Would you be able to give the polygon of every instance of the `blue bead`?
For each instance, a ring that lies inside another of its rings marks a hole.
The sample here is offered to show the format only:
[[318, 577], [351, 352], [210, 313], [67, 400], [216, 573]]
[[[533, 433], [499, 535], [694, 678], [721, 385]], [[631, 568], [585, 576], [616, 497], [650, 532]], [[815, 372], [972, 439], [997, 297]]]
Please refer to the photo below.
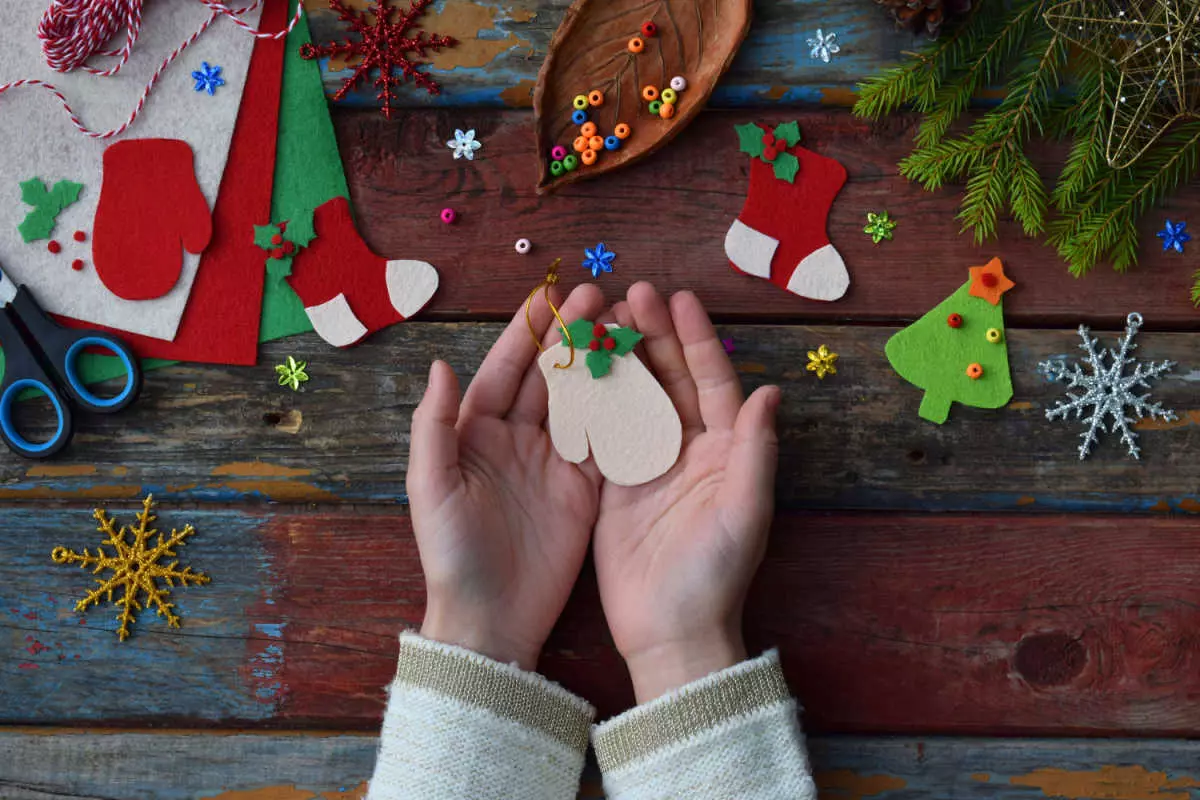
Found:
[[572, 115], [572, 122], [577, 125], [581, 125], [588, 121], [588, 115], [586, 111], [582, 110], [575, 110]]
[[621, 142], [618, 137], [611, 135], [605, 138], [605, 148], [608, 150], [617, 150], [620, 148]]

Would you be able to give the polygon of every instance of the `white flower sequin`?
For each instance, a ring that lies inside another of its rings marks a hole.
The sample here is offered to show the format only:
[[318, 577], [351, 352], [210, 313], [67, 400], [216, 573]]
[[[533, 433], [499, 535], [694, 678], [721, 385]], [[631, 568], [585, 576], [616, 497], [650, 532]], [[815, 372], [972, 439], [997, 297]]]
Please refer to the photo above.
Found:
[[840, 52], [840, 47], [836, 40], [837, 35], [834, 31], [824, 35], [822, 29], [817, 29], [815, 37], [807, 38], [807, 44], [811, 49], [811, 58], [821, 60], [825, 63], [829, 63], [832, 56]]
[[475, 132], [473, 128], [465, 133], [461, 130], [455, 129], [455, 139], [447, 141], [447, 146], [453, 149], [455, 160], [464, 157], [469, 160], [473, 160], [474, 152], [482, 147], [482, 143], [475, 139]]

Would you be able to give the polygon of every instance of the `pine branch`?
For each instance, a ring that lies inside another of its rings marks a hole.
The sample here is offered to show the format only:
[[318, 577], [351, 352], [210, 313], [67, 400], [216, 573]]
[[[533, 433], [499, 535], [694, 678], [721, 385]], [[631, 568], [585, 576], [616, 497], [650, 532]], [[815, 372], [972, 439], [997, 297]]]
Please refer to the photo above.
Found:
[[1076, 101], [1065, 113], [1064, 128], [1075, 132], [1075, 140], [1051, 195], [1051, 202], [1058, 211], [1064, 212], [1073, 207], [1081, 194], [1093, 187], [1100, 175], [1108, 169], [1105, 159], [1105, 129], [1108, 119], [1108, 87], [1115, 85], [1113, 77], [1107, 74], [1111, 70], [1098, 57], [1083, 57], [1082, 68], [1078, 70], [1079, 79]]

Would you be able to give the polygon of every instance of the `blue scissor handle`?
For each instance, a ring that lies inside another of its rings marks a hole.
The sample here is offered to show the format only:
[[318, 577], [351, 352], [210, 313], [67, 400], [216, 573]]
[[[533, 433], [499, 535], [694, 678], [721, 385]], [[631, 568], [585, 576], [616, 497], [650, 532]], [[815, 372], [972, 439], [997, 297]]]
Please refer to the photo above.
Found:
[[[0, 384], [0, 437], [11, 450], [27, 458], [46, 458], [61, 450], [70, 440], [72, 432], [72, 416], [69, 408], [38, 362], [26, 340], [14, 323], [7, 309], [0, 309], [0, 343], [5, 355], [4, 377]], [[34, 390], [46, 395], [54, 408], [57, 419], [57, 428], [52, 438], [42, 443], [29, 442], [18, 430], [13, 418], [14, 404], [25, 390]]]

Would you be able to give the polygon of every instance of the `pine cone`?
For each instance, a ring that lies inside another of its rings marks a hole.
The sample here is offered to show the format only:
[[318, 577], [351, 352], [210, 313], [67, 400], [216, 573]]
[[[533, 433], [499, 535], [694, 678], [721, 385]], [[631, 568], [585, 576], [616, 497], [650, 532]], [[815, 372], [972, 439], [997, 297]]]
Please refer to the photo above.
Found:
[[898, 28], [905, 28], [915, 33], [924, 33], [933, 39], [937, 37], [944, 22], [966, 13], [971, 8], [971, 0], [874, 0], [877, 4], [886, 7], [896, 22]]

